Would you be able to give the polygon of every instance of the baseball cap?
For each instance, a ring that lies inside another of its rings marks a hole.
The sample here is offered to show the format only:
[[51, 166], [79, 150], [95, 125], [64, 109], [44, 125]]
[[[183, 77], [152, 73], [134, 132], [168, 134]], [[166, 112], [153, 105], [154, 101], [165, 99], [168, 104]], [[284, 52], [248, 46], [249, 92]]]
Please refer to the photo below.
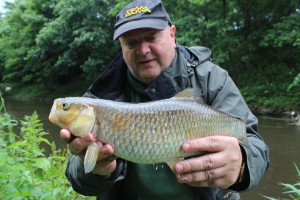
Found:
[[150, 28], [162, 30], [166, 28], [171, 22], [169, 16], [160, 0], [135, 0], [122, 9], [116, 17], [115, 30], [113, 39], [115, 40], [119, 38], [123, 34], [127, 32], [135, 29], [146, 28]]

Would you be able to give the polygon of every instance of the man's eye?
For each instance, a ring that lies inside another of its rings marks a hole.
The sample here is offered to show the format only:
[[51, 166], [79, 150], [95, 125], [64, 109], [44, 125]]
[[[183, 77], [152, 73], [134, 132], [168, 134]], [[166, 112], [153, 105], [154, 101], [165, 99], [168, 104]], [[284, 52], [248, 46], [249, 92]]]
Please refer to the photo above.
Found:
[[137, 42], [133, 41], [128, 41], [126, 44], [129, 49], [135, 48], [137, 44]]
[[145, 38], [146, 41], [151, 42], [155, 42], [157, 38], [156, 36], [152, 35], [148, 36]]

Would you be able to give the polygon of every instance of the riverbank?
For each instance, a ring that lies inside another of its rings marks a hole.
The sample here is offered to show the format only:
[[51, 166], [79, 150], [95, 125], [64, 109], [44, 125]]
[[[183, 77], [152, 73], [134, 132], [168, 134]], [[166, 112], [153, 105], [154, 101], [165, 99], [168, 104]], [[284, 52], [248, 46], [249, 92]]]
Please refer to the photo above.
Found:
[[89, 88], [90, 82], [78, 81], [74, 82], [72, 82], [64, 85], [60, 87], [53, 89], [48, 88], [42, 84], [35, 84], [19, 86], [15, 85], [10, 85], [10, 91], [8, 91], [4, 92], [4, 87], [0, 85], [1, 90], [0, 91], [5, 98], [17, 101], [28, 102], [30, 101], [44, 103], [52, 103], [54, 99], [59, 97], [76, 96], [82, 96], [87, 89]]

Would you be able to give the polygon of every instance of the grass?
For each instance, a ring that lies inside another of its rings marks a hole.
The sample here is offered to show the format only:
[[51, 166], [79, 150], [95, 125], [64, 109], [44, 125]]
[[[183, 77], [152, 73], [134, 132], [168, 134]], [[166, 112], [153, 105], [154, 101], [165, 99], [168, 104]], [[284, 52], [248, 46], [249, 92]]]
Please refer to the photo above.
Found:
[[276, 198], [265, 196], [263, 196], [267, 199], [272, 200], [300, 200], [300, 171], [296, 164], [295, 163], [295, 167], [297, 172], [297, 182], [293, 184], [285, 183], [279, 183], [279, 184], [283, 189], [283, 194], [285, 194], [289, 196], [291, 198]]

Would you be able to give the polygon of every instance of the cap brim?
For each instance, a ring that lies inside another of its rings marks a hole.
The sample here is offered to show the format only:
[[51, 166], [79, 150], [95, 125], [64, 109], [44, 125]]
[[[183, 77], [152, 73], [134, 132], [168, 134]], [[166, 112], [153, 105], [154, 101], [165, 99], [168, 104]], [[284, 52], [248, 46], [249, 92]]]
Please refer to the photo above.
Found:
[[158, 19], [142, 19], [140, 20], [139, 20], [128, 22], [120, 26], [115, 30], [113, 39], [115, 40], [117, 39], [123, 34], [129, 31], [137, 29], [146, 28], [150, 28], [162, 30], [166, 28], [167, 27], [169, 22], [164, 20]]

